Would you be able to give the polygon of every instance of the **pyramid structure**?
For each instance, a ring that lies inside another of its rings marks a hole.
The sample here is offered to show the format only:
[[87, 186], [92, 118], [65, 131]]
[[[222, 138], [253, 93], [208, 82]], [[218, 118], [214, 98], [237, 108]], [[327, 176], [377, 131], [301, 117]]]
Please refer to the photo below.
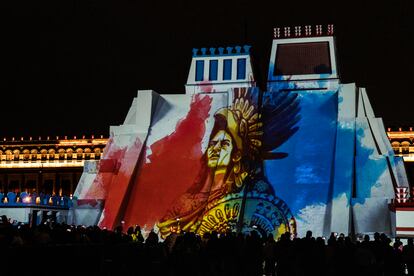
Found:
[[128, 226], [139, 224], [147, 232], [153, 229], [163, 238], [176, 231], [192, 231], [201, 235], [210, 231], [258, 231], [263, 235], [273, 234], [276, 238], [286, 231], [302, 237], [309, 229], [317, 236], [329, 236], [330, 232], [363, 233], [383, 232], [394, 237], [396, 230], [395, 211], [390, 207], [397, 191], [409, 188], [402, 158], [395, 156], [387, 138], [382, 119], [375, 116], [366, 90], [351, 83], [341, 83], [336, 60], [333, 27], [317, 25], [275, 28], [269, 65], [267, 89], [262, 92], [256, 85], [248, 46], [194, 49], [187, 82], [185, 86], [186, 93], [162, 95], [154, 91], [140, 90], [133, 101], [123, 124], [110, 127], [110, 140], [98, 165], [86, 165], [75, 194], [76, 199], [72, 218], [74, 223], [113, 228], [121, 224]]

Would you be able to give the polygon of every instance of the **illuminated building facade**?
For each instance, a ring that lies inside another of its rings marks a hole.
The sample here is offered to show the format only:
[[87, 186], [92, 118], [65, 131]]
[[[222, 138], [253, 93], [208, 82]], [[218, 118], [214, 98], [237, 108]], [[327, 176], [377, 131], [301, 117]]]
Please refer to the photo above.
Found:
[[53, 139], [48, 138], [42, 140], [40, 136], [38, 140], [31, 139], [7, 140], [0, 141], [0, 192], [27, 192], [31, 193], [62, 194], [68, 195], [73, 194], [80, 177], [82, 173], [85, 160], [99, 160], [107, 141], [105, 138], [84, 137], [80, 139], [75, 137], [72, 140], [65, 137]]
[[414, 162], [414, 132], [412, 127], [406, 129], [398, 128], [398, 130], [394, 130], [391, 128], [387, 128], [387, 134], [390, 140], [391, 145], [396, 155], [402, 156], [405, 162]]
[[387, 134], [395, 154], [403, 158], [404, 160], [409, 186], [405, 188], [397, 189], [394, 203], [392, 207], [396, 214], [396, 234], [401, 237], [414, 237], [414, 201], [412, 200], [414, 197], [414, 132], [412, 127], [406, 129], [400, 128], [394, 130], [390, 128], [387, 129]]
[[106, 138], [85, 137], [79, 138], [57, 137], [53, 139], [46, 137], [30, 138], [26, 140], [23, 137], [19, 139], [4, 139], [0, 142], [0, 214], [5, 214], [14, 219], [24, 222], [29, 222], [31, 217], [40, 217], [34, 222], [39, 223], [42, 216], [51, 211], [54, 216], [65, 213], [65, 221], [71, 202], [72, 196], [83, 171], [84, 164], [86, 160], [92, 163], [97, 162], [101, 157], [104, 148], [107, 142]]
[[404, 161], [410, 185], [413, 187], [414, 183], [414, 134], [413, 127], [410, 127], [406, 129], [400, 128], [396, 129], [388, 128], [387, 130], [387, 134], [395, 154], [402, 157]]
[[411, 190], [414, 186], [414, 132], [412, 127], [410, 127], [405, 129], [401, 128], [396, 129], [388, 128], [387, 130], [387, 134], [395, 154], [396, 155], [402, 157], [404, 161], [408, 179], [410, 184]]

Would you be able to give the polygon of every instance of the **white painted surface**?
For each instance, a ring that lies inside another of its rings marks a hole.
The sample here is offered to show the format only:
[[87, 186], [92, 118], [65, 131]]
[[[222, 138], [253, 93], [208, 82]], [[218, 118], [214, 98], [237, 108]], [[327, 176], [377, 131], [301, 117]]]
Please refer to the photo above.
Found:
[[399, 227], [414, 227], [414, 210], [410, 211], [402, 210], [398, 210], [397, 208], [396, 213], [396, 226]]
[[37, 214], [38, 218], [38, 223], [40, 222], [43, 210], [44, 211], [48, 212], [53, 211], [57, 211], [56, 218], [58, 222], [63, 222], [67, 223], [68, 214], [68, 210], [51, 209], [38, 207], [3, 207], [1, 208], [0, 209], [0, 216], [5, 215], [9, 218], [11, 218], [11, 221], [15, 220], [19, 222], [28, 223], [29, 223], [31, 213], [36, 210], [39, 212]]
[[28, 223], [29, 221], [29, 217], [30, 209], [28, 208], [0, 208], [0, 216], [5, 215], [12, 220], [16, 220], [20, 222]]
[[99, 207], [95, 207], [85, 208], [85, 207], [73, 209], [72, 212], [72, 223], [76, 225], [78, 225], [93, 226], [98, 224], [98, 221], [102, 212], [102, 209], [100, 205]]
[[356, 116], [356, 87], [355, 83], [352, 83], [348, 84], [342, 84], [339, 86], [338, 95], [339, 102], [338, 103], [338, 120], [340, 121], [346, 119], [351, 119], [353, 120]]
[[355, 233], [383, 232], [388, 235], [391, 235], [391, 215], [388, 206], [388, 198], [373, 197], [371, 198], [365, 198], [363, 203], [355, 203], [352, 208], [354, 220]]

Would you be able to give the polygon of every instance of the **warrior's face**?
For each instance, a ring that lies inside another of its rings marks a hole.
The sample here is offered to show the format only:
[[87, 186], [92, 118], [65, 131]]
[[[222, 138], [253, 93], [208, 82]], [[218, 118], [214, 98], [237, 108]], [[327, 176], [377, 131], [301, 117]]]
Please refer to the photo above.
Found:
[[233, 151], [233, 144], [232, 137], [224, 130], [219, 130], [210, 140], [208, 148], [206, 153], [207, 157], [207, 163], [208, 167], [213, 168], [225, 168], [230, 164], [232, 151]]

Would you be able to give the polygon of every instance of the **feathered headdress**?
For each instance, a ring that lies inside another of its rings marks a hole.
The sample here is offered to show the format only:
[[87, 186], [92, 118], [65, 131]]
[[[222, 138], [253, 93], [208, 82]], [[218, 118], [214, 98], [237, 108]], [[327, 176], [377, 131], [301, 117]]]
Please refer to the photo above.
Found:
[[264, 96], [261, 112], [259, 113], [257, 99], [260, 95], [252, 93], [251, 88], [237, 88], [233, 90], [234, 92], [234, 98], [231, 106], [217, 111], [215, 116], [223, 116], [227, 118], [227, 128], [234, 139], [238, 148], [243, 152], [243, 155], [253, 159], [275, 159], [284, 157], [288, 154], [273, 151], [290, 138], [298, 129], [296, 124], [300, 118], [299, 113], [300, 108], [296, 93], [286, 92], [275, 92]]

